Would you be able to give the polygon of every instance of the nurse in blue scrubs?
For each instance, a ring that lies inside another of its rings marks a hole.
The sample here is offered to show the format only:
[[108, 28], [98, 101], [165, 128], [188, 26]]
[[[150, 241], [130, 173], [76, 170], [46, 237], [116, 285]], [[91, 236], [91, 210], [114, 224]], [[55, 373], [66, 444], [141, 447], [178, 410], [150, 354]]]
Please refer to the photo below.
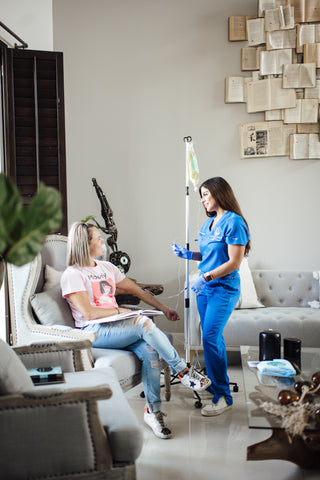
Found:
[[240, 297], [240, 281], [239, 268], [243, 257], [249, 253], [250, 248], [249, 231], [247, 223], [243, 216], [237, 200], [230, 185], [222, 177], [214, 177], [202, 183], [199, 189], [202, 203], [209, 218], [203, 225], [199, 233], [199, 246], [200, 252], [193, 252], [173, 243], [172, 246], [173, 252], [179, 257], [200, 262], [199, 267], [200, 272], [199, 276], [191, 288], [195, 291], [202, 330], [204, 355], [207, 373], [212, 384], [207, 390], [213, 394], [212, 402], [201, 410], [202, 415], [207, 416], [219, 415], [232, 407], [233, 400], [230, 391], [227, 364], [226, 349], [223, 334], [224, 328]]

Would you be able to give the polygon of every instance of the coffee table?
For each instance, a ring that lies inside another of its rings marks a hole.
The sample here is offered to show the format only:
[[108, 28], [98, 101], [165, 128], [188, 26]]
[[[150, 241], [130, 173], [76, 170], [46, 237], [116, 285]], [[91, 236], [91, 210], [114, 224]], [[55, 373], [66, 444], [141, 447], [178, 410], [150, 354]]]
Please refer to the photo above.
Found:
[[[269, 429], [273, 431], [271, 437], [262, 442], [247, 447], [247, 460], [281, 459], [290, 461], [304, 468], [320, 468], [320, 427], [309, 428], [301, 435], [290, 438], [282, 427], [280, 419], [265, 412], [259, 405], [261, 401], [273, 402], [279, 406], [277, 398], [280, 391], [284, 389], [294, 390], [294, 383], [298, 380], [311, 380], [312, 374], [320, 370], [320, 348], [302, 348], [300, 365], [295, 365], [298, 374], [292, 378], [273, 377], [260, 374], [256, 368], [248, 366], [248, 362], [254, 362], [259, 360], [259, 347], [241, 346], [241, 355], [245, 396], [249, 428]], [[318, 400], [320, 404], [320, 395]]]

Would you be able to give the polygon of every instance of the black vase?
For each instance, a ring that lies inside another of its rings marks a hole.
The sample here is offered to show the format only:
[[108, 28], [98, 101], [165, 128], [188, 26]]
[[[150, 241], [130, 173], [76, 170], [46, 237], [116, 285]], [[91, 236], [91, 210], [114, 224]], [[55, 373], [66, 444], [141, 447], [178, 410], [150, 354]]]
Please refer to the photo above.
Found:
[[270, 329], [260, 332], [259, 337], [259, 360], [261, 361], [277, 359], [281, 358], [281, 336], [279, 332], [274, 331]]

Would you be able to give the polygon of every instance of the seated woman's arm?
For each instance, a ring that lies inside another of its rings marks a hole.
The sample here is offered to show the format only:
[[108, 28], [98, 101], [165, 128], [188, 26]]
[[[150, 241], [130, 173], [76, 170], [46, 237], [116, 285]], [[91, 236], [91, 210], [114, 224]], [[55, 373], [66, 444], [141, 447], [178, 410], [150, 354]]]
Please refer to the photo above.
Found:
[[172, 309], [158, 301], [156, 297], [151, 294], [148, 290], [144, 290], [138, 286], [135, 282], [126, 277], [121, 282], [117, 283], [117, 287], [121, 288], [121, 291], [137, 296], [141, 300], [151, 306], [163, 312], [169, 320], [174, 321], [180, 319], [177, 313]]

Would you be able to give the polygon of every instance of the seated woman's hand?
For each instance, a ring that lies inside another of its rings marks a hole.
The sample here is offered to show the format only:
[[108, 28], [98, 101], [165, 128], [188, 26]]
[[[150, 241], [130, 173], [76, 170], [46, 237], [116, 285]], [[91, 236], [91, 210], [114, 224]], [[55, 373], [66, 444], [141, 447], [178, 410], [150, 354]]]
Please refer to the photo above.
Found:
[[168, 319], [168, 320], [172, 321], [176, 321], [180, 320], [180, 318], [178, 314], [175, 310], [168, 307], [166, 307], [163, 311], [165, 315]]

